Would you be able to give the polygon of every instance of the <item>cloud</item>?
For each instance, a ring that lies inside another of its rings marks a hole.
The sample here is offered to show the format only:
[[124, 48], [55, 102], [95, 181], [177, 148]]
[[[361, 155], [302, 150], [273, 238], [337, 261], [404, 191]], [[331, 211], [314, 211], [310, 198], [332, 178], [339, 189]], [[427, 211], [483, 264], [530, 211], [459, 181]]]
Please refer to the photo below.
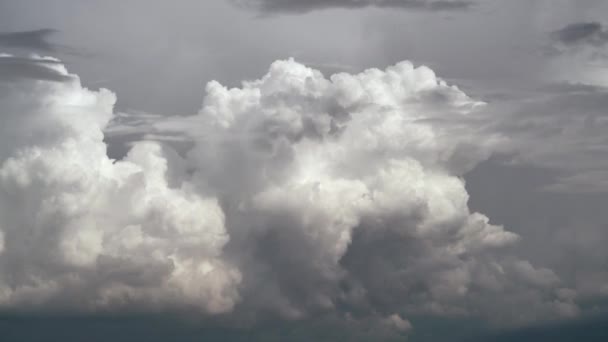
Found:
[[111, 118], [116, 96], [107, 90], [95, 92], [83, 89], [77, 76], [68, 74], [61, 65], [55, 70], [71, 80], [62, 83], [29, 78], [0, 80], [2, 117], [0, 160], [0, 212], [5, 246], [0, 257], [0, 307], [27, 310], [98, 310], [137, 306], [166, 308], [192, 306], [204, 312], [221, 312], [230, 310], [238, 298], [236, 290], [240, 277], [239, 272], [224, 264], [219, 255], [228, 238], [224, 230], [224, 216], [216, 200], [194, 194], [184, 182], [169, 183], [169, 151], [154, 143], [137, 143], [123, 160], [115, 162], [107, 157], [102, 130]]
[[[484, 215], [469, 212], [467, 205], [468, 195], [460, 177], [502, 143], [502, 137], [483, 133], [477, 122], [478, 111], [484, 104], [471, 99], [456, 87], [448, 85], [426, 67], [415, 68], [407, 61], [383, 70], [371, 69], [355, 75], [340, 73], [326, 78], [319, 72], [290, 60], [275, 62], [265, 76], [258, 80], [244, 83], [243, 87], [228, 89], [215, 82], [210, 83], [198, 120], [206, 129], [187, 121], [196, 133], [192, 137], [197, 146], [188, 154], [201, 187], [217, 195], [224, 204], [231, 240], [226, 247], [244, 273], [243, 307], [276, 311], [286, 317], [301, 318], [312, 312], [340, 309], [355, 313], [379, 312], [386, 316], [399, 312], [407, 316], [415, 314], [502, 316], [509, 302], [525, 302], [550, 316], [556, 308], [542, 299], [544, 293], [559, 284], [550, 272], [539, 269], [522, 278], [518, 260], [501, 256], [501, 250], [517, 241], [517, 236], [489, 223]], [[505, 290], [515, 296], [497, 296]], [[480, 140], [487, 142], [482, 146], [474, 142]]]
[[[123, 159], [109, 159], [103, 133], [113, 119], [114, 94], [106, 90], [92, 91], [82, 88], [78, 77], [56, 67], [70, 81], [52, 82], [29, 78], [0, 80], [0, 103], [3, 125], [0, 129], [0, 218], [4, 247], [0, 256], [0, 307], [9, 310], [193, 310], [207, 314], [230, 313], [236, 320], [267, 316], [297, 320], [321, 313], [336, 313], [358, 322], [374, 322], [402, 333], [412, 329], [407, 318], [414, 315], [467, 316], [511, 323], [527, 322], [538, 317], [558, 317], [578, 310], [574, 299], [561, 297], [561, 281], [550, 269], [538, 268], [507, 253], [519, 237], [468, 208], [468, 196], [462, 176], [490, 155], [505, 138], [484, 132], [477, 118], [484, 105], [437, 77], [431, 69], [402, 62], [383, 70], [370, 69], [358, 74], [339, 73], [328, 77], [292, 60], [274, 62], [265, 76], [232, 89], [210, 81], [199, 114], [165, 119], [142, 115], [134, 121], [136, 133], [151, 124], [156, 135], [171, 134], [189, 139], [192, 145], [175, 151], [168, 142], [135, 141]], [[127, 133], [129, 120], [122, 117], [118, 123]], [[514, 307], [527, 306], [525, 314]]]
[[308, 1], [288, 0], [256, 0], [252, 1], [244, 0], [232, 0], [238, 5], [247, 8], [255, 9], [265, 13], [304, 13], [312, 11], [333, 8], [344, 8], [353, 9], [366, 7], [389, 8], [418, 10], [431, 11], [451, 11], [466, 10], [472, 7], [474, 3], [472, 1], [456, 0], [328, 0], [312, 0]]
[[526, 165], [531, 165], [552, 170], [556, 174], [544, 189], [554, 191], [574, 193], [597, 192], [604, 192], [608, 190], [608, 176], [605, 171], [607, 167], [608, 145], [603, 132], [607, 129], [608, 121], [605, 109], [608, 104], [608, 88], [586, 84], [559, 82], [528, 92], [524, 100], [495, 102], [492, 109], [494, 119], [488, 129], [493, 132], [500, 132], [511, 137], [505, 144], [506, 148], [512, 155], [511, 161]]
[[601, 69], [605, 67], [606, 60], [608, 60], [608, 53], [605, 46], [608, 42], [608, 31], [601, 22], [581, 22], [568, 25], [560, 29], [550, 33], [550, 44], [547, 50], [550, 56], [558, 59], [552, 63], [558, 63], [557, 68], [562, 68], [566, 67], [573, 70], [569, 73], [570, 78], [587, 73], [583, 68], [592, 68], [591, 73], [601, 73]]
[[60, 82], [66, 82], [72, 79], [71, 75], [66, 75], [63, 66], [58, 60], [52, 58], [35, 56], [31, 57], [16, 57], [0, 54], [0, 79], [5, 80], [16, 80], [24, 78]]
[[550, 85], [528, 92], [525, 99], [507, 105], [506, 111], [516, 112], [507, 115], [509, 122], [505, 121], [497, 129], [519, 138], [513, 139], [519, 150], [517, 160], [556, 171], [560, 176], [547, 190], [573, 193], [604, 192], [608, 189], [608, 176], [605, 171], [606, 165], [602, 162], [608, 154], [608, 147], [603, 134], [607, 120], [604, 109], [607, 105], [608, 85], [607, 79], [608, 53], [608, 31], [600, 22], [579, 22], [564, 27], [551, 33], [550, 57], [544, 65], [545, 81]]
[[553, 40], [566, 45], [588, 44], [595, 45], [605, 45], [608, 41], [608, 32], [604, 29], [602, 24], [598, 22], [582, 22], [568, 25], [561, 29], [553, 32], [551, 36]]
[[399, 331], [404, 332], [406, 332], [412, 329], [412, 325], [409, 321], [402, 318], [397, 314], [392, 314], [394, 315], [391, 315], [385, 319], [386, 324], [393, 327]]
[[38, 29], [38, 30], [11, 32], [0, 32], [0, 46], [11, 48], [18, 48], [50, 52], [56, 50], [56, 45], [48, 41], [48, 37], [56, 33], [56, 30], [50, 29]]

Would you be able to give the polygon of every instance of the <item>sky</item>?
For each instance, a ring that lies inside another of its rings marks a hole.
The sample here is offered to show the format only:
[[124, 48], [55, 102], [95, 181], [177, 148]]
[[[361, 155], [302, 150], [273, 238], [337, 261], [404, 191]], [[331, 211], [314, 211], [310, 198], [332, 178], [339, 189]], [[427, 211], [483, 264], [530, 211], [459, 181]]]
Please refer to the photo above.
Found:
[[600, 0], [162, 0], [0, 0], [0, 341], [76, 340], [99, 341], [464, 341], [604, 341], [608, 323], [608, 137], [608, 2]]

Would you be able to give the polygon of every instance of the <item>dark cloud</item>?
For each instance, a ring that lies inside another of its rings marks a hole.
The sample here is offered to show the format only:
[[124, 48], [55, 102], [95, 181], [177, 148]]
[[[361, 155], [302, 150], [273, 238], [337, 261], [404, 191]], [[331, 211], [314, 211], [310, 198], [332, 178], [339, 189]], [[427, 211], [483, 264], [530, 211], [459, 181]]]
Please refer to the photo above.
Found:
[[[280, 323], [271, 321], [255, 326], [236, 328], [178, 315], [134, 315], [112, 316], [108, 315], [84, 316], [7, 315], [0, 315], [0, 329], [3, 342], [73, 341], [112, 342], [164, 342], [168, 341], [183, 342], [205, 341], [248, 342], [288, 341], [292, 342], [317, 341], [372, 341], [376, 342], [405, 341], [404, 336], [388, 335], [369, 327], [354, 329], [352, 325], [346, 324], [330, 319], [321, 319], [299, 322]], [[604, 317], [587, 318], [568, 323], [534, 326], [492, 334], [484, 333], [479, 327], [473, 328], [471, 323], [455, 319], [453, 324], [443, 321], [424, 319], [418, 324], [427, 326], [426, 332], [416, 331], [406, 340], [413, 342], [505, 342], [510, 341], [533, 342], [543, 341], [562, 342], [573, 342], [577, 341], [594, 342], [607, 341], [608, 332], [605, 328], [608, 323], [608, 318]]]
[[606, 328], [608, 325], [608, 318], [606, 316], [582, 319], [574, 322], [563, 322], [556, 324], [545, 325], [529, 327], [513, 331], [505, 332], [467, 340], [467, 342], [482, 342], [491, 341], [496, 342], [519, 341], [541, 341], [564, 342], [584, 341], [589, 342], [598, 342], [608, 340], [608, 331]]
[[608, 32], [600, 22], [582, 22], [568, 25], [561, 29], [553, 32], [551, 35], [554, 40], [565, 45], [589, 44], [596, 45], [602, 45], [608, 42]]
[[0, 33], [0, 46], [12, 48], [16, 48], [31, 49], [41, 51], [56, 51], [56, 45], [48, 41], [49, 36], [57, 32], [56, 30], [50, 29], [39, 29], [36, 30]]
[[271, 13], [301, 13], [332, 8], [346, 8], [351, 9], [368, 7], [389, 8], [395, 8], [430, 11], [450, 11], [465, 10], [471, 8], [473, 4], [473, 1], [457, 0], [312, 0], [308, 1], [292, 0], [256, 0], [254, 1], [232, 0], [237, 4], [243, 7], [256, 9], [262, 12]]
[[[254, 325], [246, 325], [238, 327], [215, 320], [176, 314], [93, 315], [58, 315], [52, 316], [37, 314], [0, 314], [0, 337], [3, 342], [65, 341], [118, 342], [165, 342], [169, 341], [182, 342], [215, 341], [238, 342], [270, 342], [275, 341], [304, 342], [312, 341], [327, 342], [342, 341], [365, 342], [376, 342], [403, 341], [405, 337], [377, 326], [370, 321], [357, 323], [353, 320], [345, 320], [335, 317], [322, 317], [303, 321], [281, 322], [270, 320]], [[446, 336], [438, 341], [451, 341], [454, 335]], [[423, 337], [414, 341], [427, 341]]]
[[602, 63], [608, 56], [606, 53], [605, 48], [608, 42], [608, 30], [601, 22], [581, 22], [571, 24], [550, 33], [550, 43], [546, 50], [549, 56], [572, 55], [578, 55], [585, 58], [578, 63], [582, 64], [592, 64], [598, 61]]

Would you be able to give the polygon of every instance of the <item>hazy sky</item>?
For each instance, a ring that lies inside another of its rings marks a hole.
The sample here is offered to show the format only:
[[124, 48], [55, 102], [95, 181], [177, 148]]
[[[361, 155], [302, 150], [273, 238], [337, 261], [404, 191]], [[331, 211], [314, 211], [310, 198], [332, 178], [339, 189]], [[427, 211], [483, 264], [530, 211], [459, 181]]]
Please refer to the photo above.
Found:
[[155, 325], [155, 334], [180, 342], [199, 338], [236, 340], [332, 340], [484, 341], [491, 338], [544, 339], [561, 326], [569, 333], [560, 338], [600, 339], [608, 301], [608, 111], [608, 2], [600, 0], [196, 0], [162, 1], [0, 0], [0, 306], [9, 340], [83, 339], [120, 340], [119, 331], [131, 331], [137, 340], [151, 340], [144, 326]]

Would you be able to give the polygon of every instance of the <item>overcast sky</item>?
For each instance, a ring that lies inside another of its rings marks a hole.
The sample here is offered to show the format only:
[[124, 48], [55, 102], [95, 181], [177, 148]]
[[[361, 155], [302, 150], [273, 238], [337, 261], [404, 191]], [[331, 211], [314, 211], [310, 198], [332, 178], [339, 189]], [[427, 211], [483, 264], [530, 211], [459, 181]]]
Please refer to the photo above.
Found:
[[215, 0], [146, 1], [0, 0], [0, 312], [0, 340], [37, 341], [49, 335], [56, 339], [120, 341], [120, 331], [130, 331], [136, 339], [190, 341], [199, 338], [228, 340], [479, 341], [514, 338], [531, 341], [555, 338], [601, 340], [608, 305], [608, 79], [608, 2], [601, 0]]

